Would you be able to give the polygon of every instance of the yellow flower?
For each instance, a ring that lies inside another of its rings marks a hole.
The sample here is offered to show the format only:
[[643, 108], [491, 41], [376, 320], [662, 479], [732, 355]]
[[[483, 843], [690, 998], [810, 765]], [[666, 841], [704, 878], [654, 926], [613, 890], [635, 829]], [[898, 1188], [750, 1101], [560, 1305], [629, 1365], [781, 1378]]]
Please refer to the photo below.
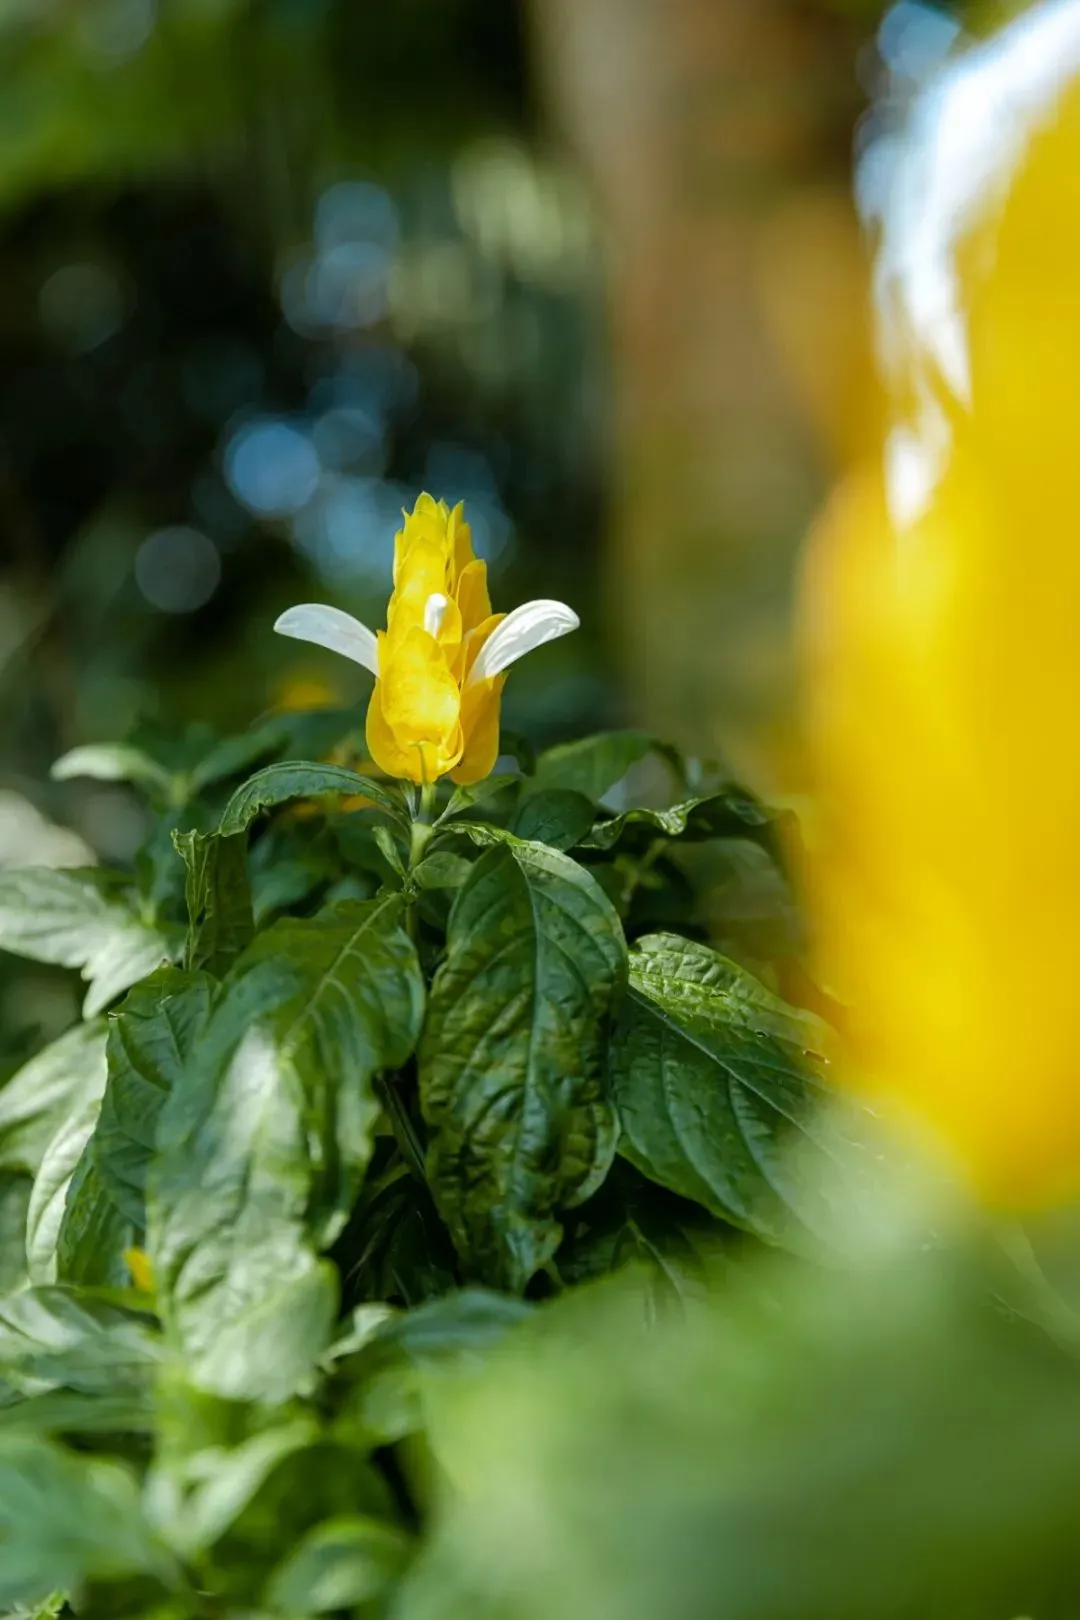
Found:
[[153, 1274], [150, 1260], [145, 1251], [136, 1247], [124, 1249], [123, 1256], [135, 1287], [139, 1292], [150, 1294], [154, 1292]]
[[813, 635], [811, 699], [825, 826], [817, 899], [822, 976], [851, 1008], [850, 1079], [932, 1131], [984, 1200], [1006, 1207], [1031, 1207], [1080, 1195], [1080, 1043], [1076, 947], [1080, 901], [1080, 489], [1077, 479], [1076, 387], [1080, 368], [1080, 86], [1067, 78], [1080, 62], [1080, 20], [1074, 7], [1035, 11], [959, 66], [917, 114], [885, 217], [878, 286], [885, 293], [882, 353], [892, 368], [894, 424], [882, 466], [853, 476], [827, 513], [810, 559], [806, 598]]
[[334, 650], [369, 669], [377, 677], [367, 716], [367, 744], [374, 761], [388, 776], [429, 784], [448, 773], [458, 783], [476, 782], [490, 773], [498, 753], [500, 700], [508, 668], [526, 653], [577, 628], [579, 619], [565, 604], [545, 599], [528, 603], [505, 615], [492, 614], [484, 562], [474, 557], [470, 532], [460, 504], [452, 510], [424, 493], [395, 539], [394, 584], [385, 631], [376, 635], [350, 615], [327, 605], [305, 604], [286, 611], [274, 625], [280, 633]]

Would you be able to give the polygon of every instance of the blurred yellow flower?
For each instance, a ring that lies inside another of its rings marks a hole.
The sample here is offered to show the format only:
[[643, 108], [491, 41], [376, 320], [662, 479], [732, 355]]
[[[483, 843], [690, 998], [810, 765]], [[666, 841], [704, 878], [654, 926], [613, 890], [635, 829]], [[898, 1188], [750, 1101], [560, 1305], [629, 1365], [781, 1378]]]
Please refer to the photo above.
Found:
[[504, 616], [491, 613], [485, 563], [474, 556], [470, 531], [460, 504], [452, 510], [424, 493], [395, 539], [394, 584], [385, 631], [376, 635], [349, 614], [325, 605], [305, 604], [288, 610], [275, 622], [277, 632], [333, 649], [367, 668], [377, 677], [367, 716], [367, 744], [374, 761], [388, 776], [429, 784], [448, 773], [458, 783], [476, 782], [490, 773], [498, 753], [500, 704], [506, 669], [526, 653], [578, 627], [578, 616], [562, 603], [545, 600], [530, 602]]
[[150, 1294], [154, 1292], [153, 1274], [150, 1260], [147, 1254], [140, 1248], [132, 1247], [124, 1250], [123, 1258], [131, 1276], [134, 1286], [139, 1292]]
[[1040, 41], [1024, 18], [1023, 29], [961, 67], [956, 108], [942, 91], [923, 127], [925, 180], [909, 186], [892, 262], [887, 214], [884, 265], [897, 269], [883, 308], [897, 422], [883, 467], [854, 474], [830, 506], [810, 552], [805, 593], [813, 731], [827, 833], [816, 878], [821, 975], [851, 1008], [851, 1080], [931, 1129], [983, 1198], [1004, 1207], [1031, 1207], [1080, 1195], [1080, 1028], [1076, 946], [1080, 913], [1080, 525], [1076, 405], [1080, 360], [1080, 88], [1061, 90], [1061, 40], [1046, 39], [1047, 95], [1034, 94], [1031, 79]]

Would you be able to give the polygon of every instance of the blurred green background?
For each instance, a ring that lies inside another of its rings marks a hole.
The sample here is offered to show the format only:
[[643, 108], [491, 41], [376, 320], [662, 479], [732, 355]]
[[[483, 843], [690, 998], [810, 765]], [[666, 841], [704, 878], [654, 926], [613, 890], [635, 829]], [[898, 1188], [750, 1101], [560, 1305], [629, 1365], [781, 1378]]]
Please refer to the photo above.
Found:
[[[869, 431], [866, 257], [851, 202], [851, 166], [866, 108], [883, 83], [879, 0], [239, 0], [0, 0], [0, 864], [129, 862], [144, 832], [137, 802], [119, 785], [48, 782], [49, 763], [74, 744], [123, 738], [135, 725], [244, 727], [268, 708], [363, 700], [364, 672], [271, 633], [274, 616], [295, 600], [329, 600], [381, 624], [399, 510], [423, 488], [466, 505], [501, 608], [538, 594], [572, 601], [584, 630], [523, 664], [508, 687], [505, 722], [543, 742], [621, 721], [645, 724], [700, 753], [725, 755], [761, 789], [799, 787], [791, 612], [798, 546], [838, 464]], [[947, 13], [900, 0], [884, 33], [893, 71], [953, 36]], [[52, 1027], [74, 1011], [36, 1005], [25, 975], [0, 992], [0, 1022]]]

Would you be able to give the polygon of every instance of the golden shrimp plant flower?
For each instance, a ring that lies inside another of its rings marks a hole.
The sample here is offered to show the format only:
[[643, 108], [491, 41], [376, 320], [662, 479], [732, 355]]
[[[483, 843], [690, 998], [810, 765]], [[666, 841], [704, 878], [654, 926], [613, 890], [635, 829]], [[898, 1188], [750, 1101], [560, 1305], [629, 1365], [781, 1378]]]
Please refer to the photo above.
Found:
[[461, 503], [453, 508], [422, 493], [395, 539], [393, 586], [385, 630], [377, 634], [343, 610], [320, 604], [301, 604], [282, 613], [274, 627], [279, 633], [333, 650], [368, 669], [376, 677], [366, 721], [367, 747], [377, 766], [389, 776], [427, 785], [448, 774], [460, 785], [479, 781], [492, 771], [498, 752], [501, 696], [509, 667], [530, 651], [579, 627], [579, 618], [566, 604], [550, 600], [531, 601], [504, 615], [492, 613], [484, 561], [476, 557]]

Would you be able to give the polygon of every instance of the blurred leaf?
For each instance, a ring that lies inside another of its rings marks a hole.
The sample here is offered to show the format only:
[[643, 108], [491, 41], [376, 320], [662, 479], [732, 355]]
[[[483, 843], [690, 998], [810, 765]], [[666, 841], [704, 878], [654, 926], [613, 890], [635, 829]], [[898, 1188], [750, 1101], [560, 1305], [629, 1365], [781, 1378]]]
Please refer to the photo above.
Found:
[[233, 794], [223, 815], [219, 830], [223, 837], [242, 832], [265, 811], [287, 801], [333, 795], [366, 798], [401, 824], [409, 825], [403, 799], [394, 790], [343, 767], [306, 762], [286, 762], [267, 767], [254, 776]]
[[89, 1301], [66, 1287], [29, 1288], [0, 1301], [0, 1375], [27, 1396], [61, 1387], [84, 1393], [118, 1394], [129, 1389], [141, 1392], [145, 1387], [160, 1355], [154, 1338], [144, 1322], [113, 1306]]
[[147, 1481], [147, 1509], [161, 1536], [186, 1561], [212, 1547], [242, 1513], [276, 1467], [287, 1457], [311, 1445], [318, 1435], [317, 1426], [311, 1418], [298, 1418], [259, 1433], [233, 1448], [222, 1446], [189, 1452], [179, 1466], [158, 1465]]
[[146, 1176], [155, 1145], [159, 1114], [207, 1022], [214, 988], [208, 975], [166, 967], [132, 990], [109, 1022], [107, 1050], [108, 1077], [93, 1145], [94, 1158], [109, 1194], [132, 1223], [141, 1228], [145, 1223]]
[[412, 1552], [411, 1538], [398, 1528], [373, 1519], [355, 1516], [326, 1522], [311, 1531], [272, 1575], [265, 1598], [270, 1609], [287, 1614], [313, 1614], [346, 1609], [378, 1600], [394, 1586], [406, 1567]]
[[0, 1438], [0, 1602], [36, 1604], [58, 1589], [73, 1589], [89, 1579], [104, 1579], [151, 1571], [160, 1574], [165, 1560], [153, 1544], [142, 1521], [137, 1480], [131, 1472], [111, 1462], [77, 1456], [41, 1439], [6, 1434]]
[[345, 1421], [358, 1422], [362, 1436], [379, 1443], [396, 1442], [423, 1429], [425, 1422], [425, 1391], [433, 1380], [447, 1380], [483, 1367], [496, 1347], [519, 1325], [531, 1317], [533, 1308], [525, 1302], [481, 1289], [455, 1291], [388, 1318], [371, 1331], [358, 1351], [346, 1357], [336, 1368], [336, 1377], [352, 1386], [345, 1408]]
[[97, 870], [57, 870], [43, 868], [0, 872], [0, 948], [39, 961], [80, 969], [89, 984], [84, 1013], [91, 1018], [119, 994], [175, 954], [175, 941], [139, 920], [120, 893], [118, 876]]
[[241, 835], [227, 836], [189, 832], [172, 834], [175, 847], [184, 863], [186, 874], [185, 894], [189, 921], [184, 965], [189, 968], [202, 968], [219, 978], [252, 940], [255, 928], [246, 861], [245, 840]]
[[590, 876], [567, 857], [539, 845], [516, 843], [482, 857], [454, 904], [445, 960], [434, 978], [419, 1059], [421, 1104], [430, 1131], [428, 1169], [433, 1191], [459, 1251], [480, 1278], [519, 1291], [554, 1252], [561, 1234], [555, 1212], [585, 1198], [608, 1170], [614, 1150], [614, 1124], [603, 1088], [605, 1023], [625, 973], [625, 946], [616, 914]]
[[150, 788], [163, 798], [170, 795], [172, 779], [169, 772], [140, 749], [124, 744], [94, 744], [75, 748], [56, 761], [51, 770], [52, 780], [63, 781], [81, 778], [110, 782], [129, 782]]
[[593, 824], [594, 810], [592, 800], [579, 793], [565, 788], [536, 791], [525, 799], [514, 820], [513, 829], [516, 836], [527, 841], [534, 841], [562, 851], [569, 850], [582, 840]]
[[26, 1219], [32, 1185], [31, 1177], [17, 1172], [1, 1171], [0, 1176], [0, 1298], [27, 1282], [26, 1247]]
[[631, 767], [645, 757], [653, 748], [653, 740], [647, 733], [631, 730], [604, 733], [551, 748], [539, 756], [533, 776], [526, 786], [529, 793], [552, 789], [569, 790], [583, 795], [595, 804], [624, 777]]
[[1071, 1615], [1080, 1572], [1076, 1506], [1080, 1489], [1080, 1376], [1075, 1358], [1056, 1351], [1042, 1335], [988, 1312], [972, 1255], [895, 1252], [837, 1272], [769, 1264], [779, 1308], [764, 1311], [751, 1278], [716, 1289], [709, 1305], [646, 1327], [637, 1288], [621, 1283], [555, 1303], [478, 1381], [452, 1389], [435, 1418], [435, 1444], [459, 1488], [398, 1606], [404, 1620], [548, 1619], [695, 1620], [722, 1612], [726, 1620], [940, 1620]]
[[100, 1099], [106, 1080], [106, 1025], [98, 1019], [72, 1028], [24, 1065], [0, 1092], [0, 1167], [37, 1172], [47, 1147], [66, 1118], [92, 1100]]
[[[638, 942], [630, 957], [630, 988], [617, 1021], [610, 1053], [612, 1093], [622, 1127], [618, 1150], [651, 1179], [770, 1242], [804, 1242], [806, 1230], [824, 1235], [826, 1187], [835, 1174], [814, 1115], [826, 1099], [815, 1068], [824, 1031], [813, 1018], [787, 1006], [741, 969], [705, 946], [671, 935], [652, 935]], [[794, 1137], [814, 1152], [813, 1167], [794, 1155]]]

